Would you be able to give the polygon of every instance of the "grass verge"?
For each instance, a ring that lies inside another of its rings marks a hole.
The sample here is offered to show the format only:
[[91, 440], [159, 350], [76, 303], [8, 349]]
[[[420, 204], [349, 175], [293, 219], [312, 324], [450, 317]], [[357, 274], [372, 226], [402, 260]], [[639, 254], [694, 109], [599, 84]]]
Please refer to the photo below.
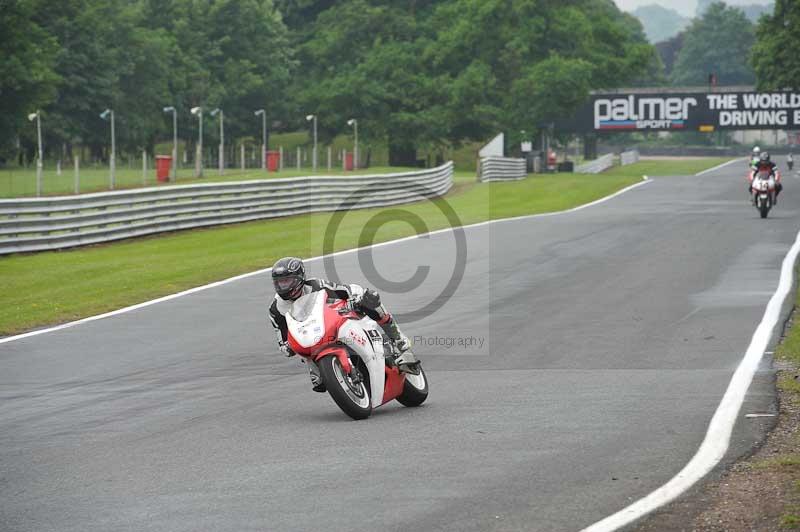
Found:
[[[242, 171], [239, 166], [226, 169], [226, 176], [218, 176], [216, 165], [205, 166], [205, 178], [194, 178], [193, 163], [181, 164], [178, 173], [178, 183], [185, 184], [203, 182], [290, 177], [301, 175], [312, 175], [309, 155], [313, 142], [307, 132], [270, 134], [270, 149], [277, 150], [283, 147], [287, 166], [284, 172], [268, 174], [258, 169], [260, 159], [252, 145], [260, 143], [260, 139], [248, 139], [246, 153], [248, 170]], [[117, 163], [115, 189], [126, 189], [160, 185], [156, 180], [152, 153], [148, 165], [148, 171], [143, 179], [140, 154], [128, 160], [121, 154]], [[0, 198], [36, 196], [36, 174], [35, 167], [25, 168], [15, 167], [0, 169]], [[61, 176], [57, 175], [54, 161], [46, 160], [42, 178], [42, 194], [47, 196], [73, 194], [75, 189], [74, 172], [71, 162], [65, 162]], [[482, 144], [473, 142], [453, 147], [442, 148], [435, 153], [418, 153], [419, 157], [433, 164], [436, 155], [454, 161], [456, 169], [471, 172], [475, 170], [477, 153]], [[80, 168], [79, 193], [104, 191], [109, 189], [109, 170], [107, 166], [84, 162]], [[371, 168], [361, 172], [378, 173], [402, 171], [407, 169], [388, 167], [388, 150], [386, 145], [379, 143], [372, 145], [362, 143], [360, 147], [361, 163], [365, 163], [369, 151]], [[353, 140], [351, 135], [339, 135], [332, 140], [332, 170], [322, 169], [317, 174], [337, 175], [343, 173], [338, 155], [342, 150], [353, 151]], [[172, 150], [172, 141], [156, 144], [155, 154], [169, 155]], [[297, 147], [305, 152], [304, 167], [297, 171], [295, 164]], [[327, 144], [318, 147], [320, 166], [327, 167]], [[187, 148], [185, 142], [180, 140], [177, 152], [182, 155]], [[228, 161], [238, 165], [240, 160], [238, 150], [235, 159]]]
[[[59, 252], [46, 252], [0, 258], [0, 277], [5, 283], [0, 295], [0, 335], [7, 335], [45, 325], [68, 321], [108, 311], [271, 265], [279, 257], [289, 255], [308, 257], [321, 255], [324, 232], [333, 214], [324, 213], [175, 233]], [[633, 165], [598, 175], [561, 174], [556, 176], [533, 176], [521, 181], [509, 183], [476, 184], [474, 175], [468, 172], [457, 172], [453, 190], [444, 198], [400, 207], [423, 219], [429, 230], [448, 227], [449, 223], [439, 207], [446, 202], [457, 214], [461, 225], [493, 219], [564, 210], [601, 198], [640, 180], [647, 166]], [[334, 238], [334, 249], [341, 250], [367, 244], [363, 236], [364, 230], [380, 224], [373, 217], [387, 209], [351, 211], [343, 220]], [[407, 223], [391, 222], [379, 226], [374, 241], [385, 241], [415, 234]], [[669, 176], [676, 172], [667, 168], [661, 168]], [[706, 167], [718, 164], [710, 160]], [[560, 186], [552, 186], [555, 178]]]
[[[177, 184], [190, 184], [292, 177], [316, 175], [334, 175], [379, 174], [419, 170], [419, 168], [385, 167], [374, 167], [356, 171], [344, 172], [339, 166], [329, 171], [324, 167], [314, 173], [311, 168], [287, 168], [280, 172], [268, 172], [258, 169], [243, 171], [239, 169], [226, 169], [226, 175], [220, 176], [216, 168], [205, 168], [205, 178], [195, 178], [192, 169], [182, 168], [178, 171]], [[12, 198], [36, 195], [36, 173], [34, 169], [10, 169], [0, 170], [0, 198]], [[42, 194], [45, 196], [74, 194], [74, 174], [71, 169], [64, 171], [59, 177], [54, 169], [48, 169], [43, 172], [42, 181]], [[141, 170], [120, 168], [116, 170], [115, 183], [115, 190], [170, 185], [177, 183], [157, 183], [155, 176], [155, 171], [151, 168], [144, 181]], [[80, 170], [79, 190], [81, 194], [109, 190], [108, 168], [88, 168]]]
[[[645, 160], [632, 165], [618, 168], [614, 172], [629, 175], [645, 175], [654, 177], [659, 176], [675, 176], [694, 175], [702, 171], [722, 164], [730, 160], [730, 158], [706, 158], [702, 159], [676, 160]], [[744, 162], [742, 166], [744, 169]]]
[[[784, 480], [783, 508], [779, 523], [783, 529], [800, 529], [800, 454], [796, 453], [800, 446], [800, 422], [794, 415], [792, 420], [786, 420], [791, 426], [787, 434], [788, 444], [780, 450], [782, 451], [755, 465], [769, 470]], [[797, 410], [800, 406], [800, 357], [800, 327], [797, 323], [798, 315], [797, 310], [800, 306], [800, 291], [796, 295], [794, 315], [792, 317], [792, 323], [786, 335], [776, 350], [775, 357], [785, 369], [778, 372], [777, 383], [781, 400], [781, 416], [785, 416], [787, 408]], [[794, 275], [800, 275], [797, 270]]]

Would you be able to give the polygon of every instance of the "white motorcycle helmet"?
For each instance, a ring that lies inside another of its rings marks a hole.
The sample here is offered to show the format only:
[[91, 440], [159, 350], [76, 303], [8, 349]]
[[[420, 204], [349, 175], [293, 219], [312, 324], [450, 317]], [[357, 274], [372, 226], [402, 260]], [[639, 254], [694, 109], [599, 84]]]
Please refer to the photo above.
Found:
[[752, 151], [752, 152], [754, 156], [758, 156], [760, 154], [760, 150], [761, 151], [759, 146], [755, 146]]

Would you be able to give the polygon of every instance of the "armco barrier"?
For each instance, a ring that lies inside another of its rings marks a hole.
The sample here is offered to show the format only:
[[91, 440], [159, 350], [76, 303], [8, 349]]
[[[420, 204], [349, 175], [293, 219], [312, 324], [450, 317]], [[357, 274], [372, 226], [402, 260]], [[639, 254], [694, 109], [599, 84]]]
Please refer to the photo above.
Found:
[[620, 155], [620, 162], [621, 166], [633, 164], [639, 161], [640, 156], [638, 150], [632, 150], [630, 151], [622, 152]]
[[449, 162], [439, 167], [422, 171], [360, 176], [323, 176], [170, 186], [63, 197], [0, 200], [0, 254], [59, 249], [184, 229], [350, 208], [365, 208], [402, 204], [445, 194], [452, 187], [453, 163]]
[[481, 157], [479, 181], [483, 182], [498, 181], [517, 180], [525, 178], [526, 174], [526, 163], [525, 159], [499, 157], [495, 156]]
[[614, 154], [607, 154], [595, 160], [583, 164], [575, 168], [575, 173], [594, 174], [600, 173], [612, 167], [614, 162]]

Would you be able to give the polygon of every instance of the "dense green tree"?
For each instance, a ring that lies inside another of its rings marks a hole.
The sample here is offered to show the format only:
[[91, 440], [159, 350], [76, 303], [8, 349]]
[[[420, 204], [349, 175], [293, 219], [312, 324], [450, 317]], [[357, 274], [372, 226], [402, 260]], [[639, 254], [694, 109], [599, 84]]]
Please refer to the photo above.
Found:
[[164, 30], [148, 28], [137, 5], [131, 5], [120, 8], [120, 15], [114, 25], [117, 37], [114, 71], [115, 75], [111, 91], [112, 104], [118, 117], [121, 145], [130, 151], [145, 148], [151, 152], [157, 136], [161, 132], [163, 123], [162, 110], [165, 101], [169, 100], [170, 50], [173, 41]]
[[426, 49], [426, 58], [430, 63], [430, 69], [442, 78], [447, 94], [458, 94], [458, 88], [474, 87], [469, 98], [448, 98], [449, 139], [484, 138], [493, 131], [524, 127], [529, 130], [554, 118], [548, 109], [568, 114], [587, 97], [591, 88], [614, 87], [631, 83], [645, 74], [656, 59], [654, 49], [647, 42], [639, 22], [632, 17], [623, 14], [610, 2], [603, 0], [580, 0], [567, 4], [555, 1], [519, 0], [455, 0], [439, 6], [432, 20], [437, 35]]
[[[261, 129], [252, 111], [265, 107], [271, 126], [294, 130], [309, 127], [303, 116], [316, 112], [323, 142], [347, 130], [347, 119], [358, 118], [362, 141], [388, 143], [392, 163], [412, 163], [419, 148], [432, 150], [464, 140], [482, 139], [504, 129], [531, 128], [572, 111], [592, 89], [652, 81], [662, 69], [637, 20], [619, 11], [612, 0], [402, 0], [114, 0], [18, 0], [2, 11], [3, 45], [9, 50], [0, 87], [7, 94], [13, 81], [27, 99], [4, 101], [10, 114], [0, 125], [13, 133], [4, 135], [5, 142], [23, 127], [25, 108], [38, 101], [48, 115], [48, 146], [89, 145], [96, 156], [106, 154], [109, 127], [97, 115], [108, 106], [116, 111], [119, 146], [128, 151], [151, 147], [160, 138], [169, 137], [172, 118], [161, 111], [165, 105], [177, 107], [182, 138], [196, 140], [197, 122], [188, 112], [194, 105], [225, 110], [227, 139], [257, 137]], [[213, 144], [218, 130], [213, 123], [206, 127], [206, 143]], [[33, 57], [39, 62], [26, 72], [13, 69]]]
[[461, 0], [394, 2], [371, 0], [351, 0], [319, 12], [311, 30], [297, 48], [301, 69], [306, 76], [298, 93], [302, 105], [334, 120], [331, 135], [349, 114], [369, 120], [369, 134], [389, 140], [391, 161], [410, 163], [415, 156], [414, 147], [436, 148], [444, 143], [483, 138], [499, 130], [518, 127], [523, 122], [528, 128], [551, 118], [552, 110], [568, 113], [587, 97], [589, 89], [630, 83], [642, 77], [652, 66], [661, 71], [653, 48], [648, 44], [638, 21], [620, 12], [609, 0], [579, 0], [566, 4], [553, 0]]
[[341, 130], [349, 117], [359, 119], [363, 140], [386, 139], [390, 145], [390, 160], [398, 162], [396, 155], [400, 151], [413, 160], [413, 146], [425, 142], [428, 130], [420, 127], [422, 122], [428, 123], [431, 117], [424, 112], [430, 106], [429, 81], [420, 68], [417, 24], [415, 18], [404, 9], [363, 0], [350, 0], [321, 13], [314, 23], [310, 38], [298, 46], [298, 55], [301, 65], [298, 76], [300, 108], [301, 113], [318, 113], [323, 119], [320, 123], [322, 138], [330, 138]]
[[800, 3], [793, 0], [777, 0], [773, 14], [764, 17], [760, 20], [756, 32], [757, 39], [752, 52], [752, 64], [757, 76], [759, 88], [763, 90], [787, 89], [800, 90]]
[[286, 29], [270, 0], [216, 0], [209, 11], [206, 41], [209, 45], [209, 51], [203, 56], [214, 81], [214, 91], [209, 98], [224, 109], [231, 133], [236, 137], [259, 131], [253, 115], [253, 109], [265, 108], [271, 121], [285, 119], [288, 110], [287, 97], [293, 62]]
[[[569, 114], [584, 102], [587, 94], [591, 88], [591, 66], [584, 59], [566, 59], [557, 55], [552, 56], [524, 70], [523, 75], [512, 84], [511, 101], [516, 105], [513, 114], [520, 129], [526, 125], [539, 122], [550, 122]], [[540, 81], [547, 79], [546, 84]]]
[[169, 38], [161, 32], [149, 29], [143, 21], [140, 6], [121, 0], [64, 0], [38, 10], [35, 19], [58, 41], [59, 47], [55, 68], [61, 80], [54, 98], [46, 108], [49, 118], [46, 132], [54, 149], [63, 144], [79, 143], [90, 146], [97, 156], [108, 143], [108, 129], [97, 115], [106, 108], [113, 108], [117, 117], [120, 147], [135, 147], [149, 145], [161, 124], [153, 116], [167, 91]]
[[[736, 2], [736, 7], [742, 11], [748, 19], [753, 22], [757, 22], [761, 16], [766, 13], [772, 13], [774, 3], [756, 3], [746, 4], [742, 2]], [[711, 5], [721, 0], [698, 0], [695, 12], [697, 17], [701, 17]]]
[[[57, 45], [54, 69], [61, 79], [45, 109], [48, 115], [47, 136], [51, 147], [76, 143], [90, 146], [95, 155], [103, 154], [108, 143], [108, 127], [97, 116], [104, 108], [113, 108], [116, 112], [118, 145], [124, 150], [150, 149], [159, 136], [168, 136], [172, 120], [161, 111], [165, 105], [174, 105], [179, 109], [180, 127], [183, 138], [196, 138], [197, 121], [188, 112], [192, 106], [223, 107], [230, 139], [259, 131], [252, 109], [266, 107], [272, 119], [282, 118], [286, 105], [286, 89], [290, 80], [291, 52], [286, 29], [271, 0], [64, 0], [31, 11], [28, 16], [31, 22], [46, 31]], [[217, 134], [217, 128], [207, 127], [208, 136], [213, 139]]]
[[53, 68], [58, 48], [57, 41], [32, 19], [37, 7], [35, 3], [12, 0], [0, 0], [0, 160], [12, 155], [15, 148], [16, 139], [21, 134], [32, 140], [35, 136], [31, 127], [27, 122], [26, 116], [50, 101], [55, 93], [56, 84], [59, 80]]
[[717, 2], [708, 7], [701, 18], [695, 20], [684, 34], [683, 45], [677, 57], [671, 76], [674, 85], [706, 85], [710, 73], [716, 74], [719, 83], [728, 85], [753, 83], [755, 79], [754, 73], [747, 60], [755, 38], [753, 25], [745, 16], [741, 10], [727, 6], [722, 2]]
[[[226, 134], [230, 139], [242, 136], [256, 136], [260, 130], [257, 119], [252, 115], [255, 109], [266, 108], [270, 121], [285, 119], [288, 106], [287, 96], [293, 62], [287, 30], [271, 0], [146, 0], [146, 18], [153, 20], [173, 37], [171, 72], [167, 76], [171, 99], [162, 105], [174, 105], [179, 109], [182, 129], [196, 130], [196, 120], [189, 116], [189, 108], [203, 105], [209, 110], [219, 106], [225, 112]], [[216, 128], [208, 127], [209, 137], [216, 138]]]
[[336, 0], [275, 0], [276, 7], [281, 14], [284, 23], [294, 32], [302, 32], [310, 26], [319, 14], [337, 4]]

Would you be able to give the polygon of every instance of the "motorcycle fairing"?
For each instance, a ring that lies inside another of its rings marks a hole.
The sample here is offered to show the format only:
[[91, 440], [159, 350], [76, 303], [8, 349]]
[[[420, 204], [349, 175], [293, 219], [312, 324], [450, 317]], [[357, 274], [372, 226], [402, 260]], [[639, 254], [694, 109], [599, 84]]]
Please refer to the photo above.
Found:
[[352, 371], [352, 367], [348, 353], [344, 346], [333, 345], [329, 345], [322, 348], [313, 355], [314, 364], [316, 363], [325, 356], [336, 356], [339, 360], [343, 370], [348, 374]]
[[369, 373], [370, 385], [370, 396], [373, 407], [377, 407], [384, 403], [384, 389], [386, 378], [386, 365], [384, 355], [383, 342], [372, 342], [369, 338], [375, 335], [367, 331], [377, 331], [377, 324], [367, 317], [357, 320], [348, 320], [339, 327], [338, 341], [346, 346], [363, 360]]

